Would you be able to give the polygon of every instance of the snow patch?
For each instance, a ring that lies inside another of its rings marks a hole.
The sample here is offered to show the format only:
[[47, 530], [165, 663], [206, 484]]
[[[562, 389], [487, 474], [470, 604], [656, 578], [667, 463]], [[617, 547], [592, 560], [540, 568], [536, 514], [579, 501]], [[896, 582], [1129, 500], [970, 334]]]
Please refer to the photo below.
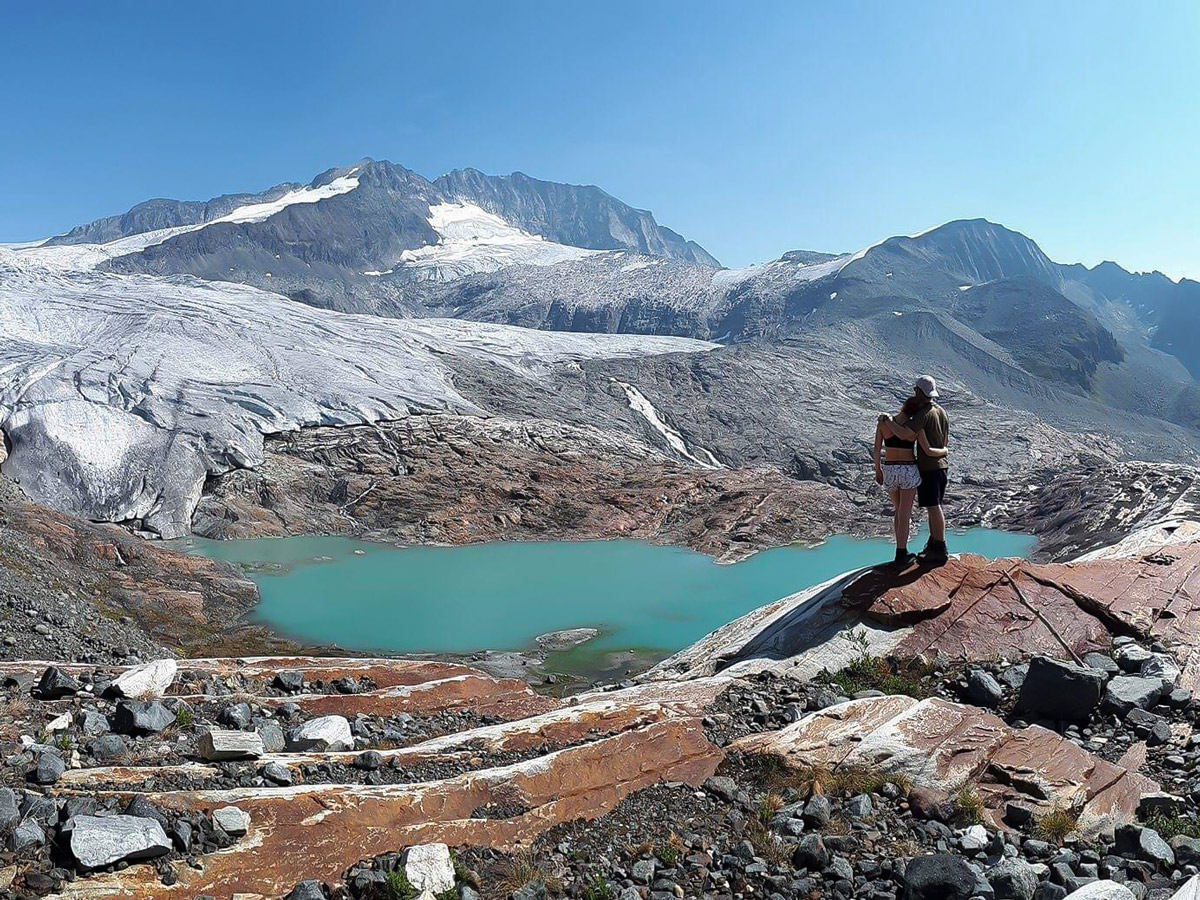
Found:
[[671, 448], [681, 456], [704, 468], [714, 469], [725, 468], [707, 449], [700, 447], [690, 448], [681, 433], [664, 421], [656, 408], [637, 388], [629, 383], [613, 379], [624, 391], [631, 409], [643, 417], [666, 441]]
[[495, 271], [509, 265], [548, 266], [605, 252], [580, 248], [548, 241], [540, 236], [520, 230], [503, 219], [472, 203], [455, 202], [430, 205], [429, 225], [439, 234], [439, 243], [404, 251], [396, 267], [419, 279], [446, 282], [472, 274]]
[[[124, 237], [104, 244], [84, 244], [44, 246], [44, 241], [31, 245], [0, 246], [0, 250], [24, 250], [22, 263], [31, 270], [70, 272], [87, 271], [95, 268], [106, 260], [139, 252], [182, 234], [198, 231], [215, 224], [228, 223], [254, 223], [263, 221], [293, 205], [314, 203], [354, 190], [359, 182], [353, 174], [347, 174], [319, 187], [306, 187], [287, 192], [275, 200], [244, 205], [223, 216], [206, 222], [154, 230]], [[7, 260], [0, 256], [0, 271]]]

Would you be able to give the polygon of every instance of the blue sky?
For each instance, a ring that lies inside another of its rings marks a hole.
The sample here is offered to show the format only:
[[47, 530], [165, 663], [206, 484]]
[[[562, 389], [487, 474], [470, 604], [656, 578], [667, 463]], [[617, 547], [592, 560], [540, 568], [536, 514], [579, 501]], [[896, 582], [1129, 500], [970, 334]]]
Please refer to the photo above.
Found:
[[1115, 260], [1131, 268], [1200, 278], [1200, 4], [1193, 2], [796, 2], [320, 3], [222, 2], [10, 4], [0, 36], [5, 132], [0, 144], [0, 242], [38, 238], [158, 195], [191, 199], [309, 179], [325, 168], [367, 156], [394, 160], [430, 177], [463, 166], [601, 186], [702, 244], [729, 266], [769, 259], [793, 247], [842, 251], [955, 218], [982, 216], [1026, 232], [1061, 262]]

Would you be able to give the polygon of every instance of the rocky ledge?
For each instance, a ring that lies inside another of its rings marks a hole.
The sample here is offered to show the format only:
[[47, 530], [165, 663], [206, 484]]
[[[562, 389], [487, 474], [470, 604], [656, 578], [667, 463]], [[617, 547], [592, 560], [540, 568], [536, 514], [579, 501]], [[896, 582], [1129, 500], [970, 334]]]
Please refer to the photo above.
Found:
[[564, 897], [642, 900], [701, 897], [1041, 900], [1194, 897], [1200, 882], [1200, 709], [1192, 696], [1192, 595], [1197, 545], [1141, 546], [1132, 556], [1056, 565], [957, 559], [936, 570], [859, 572], [723, 629], [640, 680], [558, 699], [462, 665], [424, 661], [296, 657], [160, 660], [134, 667], [36, 661], [3, 663], [0, 889], [10, 896], [243, 898]]
[[310, 429], [266, 439], [264, 462], [253, 470], [236, 470], [210, 479], [192, 522], [195, 534], [225, 538], [309, 534], [343, 534], [409, 544], [457, 544], [502, 539], [529, 540], [635, 538], [690, 547], [719, 558], [735, 559], [761, 548], [824, 539], [835, 521], [845, 530], [860, 532], [879, 526], [837, 489], [817, 482], [793, 480], [774, 470], [687, 467], [628, 437], [550, 421], [428, 415], [373, 426]]

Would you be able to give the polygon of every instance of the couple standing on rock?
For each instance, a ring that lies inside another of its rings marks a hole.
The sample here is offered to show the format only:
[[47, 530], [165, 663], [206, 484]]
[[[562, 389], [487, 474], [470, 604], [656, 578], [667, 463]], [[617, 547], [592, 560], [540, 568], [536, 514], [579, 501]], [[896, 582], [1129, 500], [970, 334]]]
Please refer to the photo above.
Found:
[[[945, 519], [942, 506], [948, 479], [947, 451], [949, 426], [947, 414], [935, 401], [939, 396], [935, 380], [931, 376], [923, 375], [917, 379], [912, 396], [906, 399], [899, 413], [894, 416], [882, 414], [878, 417], [874, 442], [875, 480], [888, 490], [894, 505], [895, 563], [903, 568], [915, 562], [937, 565], [946, 561], [948, 554], [945, 538]], [[918, 558], [907, 549], [914, 498], [927, 513], [930, 532], [928, 543]]]

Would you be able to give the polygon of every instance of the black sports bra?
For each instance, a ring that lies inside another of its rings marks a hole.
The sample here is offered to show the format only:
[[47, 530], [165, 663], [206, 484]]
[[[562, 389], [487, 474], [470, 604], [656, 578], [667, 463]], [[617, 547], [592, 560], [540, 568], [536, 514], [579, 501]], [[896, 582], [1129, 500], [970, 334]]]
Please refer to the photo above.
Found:
[[891, 448], [906, 449], [910, 450], [914, 449], [915, 441], [907, 441], [894, 436], [884, 438], [884, 446]]

